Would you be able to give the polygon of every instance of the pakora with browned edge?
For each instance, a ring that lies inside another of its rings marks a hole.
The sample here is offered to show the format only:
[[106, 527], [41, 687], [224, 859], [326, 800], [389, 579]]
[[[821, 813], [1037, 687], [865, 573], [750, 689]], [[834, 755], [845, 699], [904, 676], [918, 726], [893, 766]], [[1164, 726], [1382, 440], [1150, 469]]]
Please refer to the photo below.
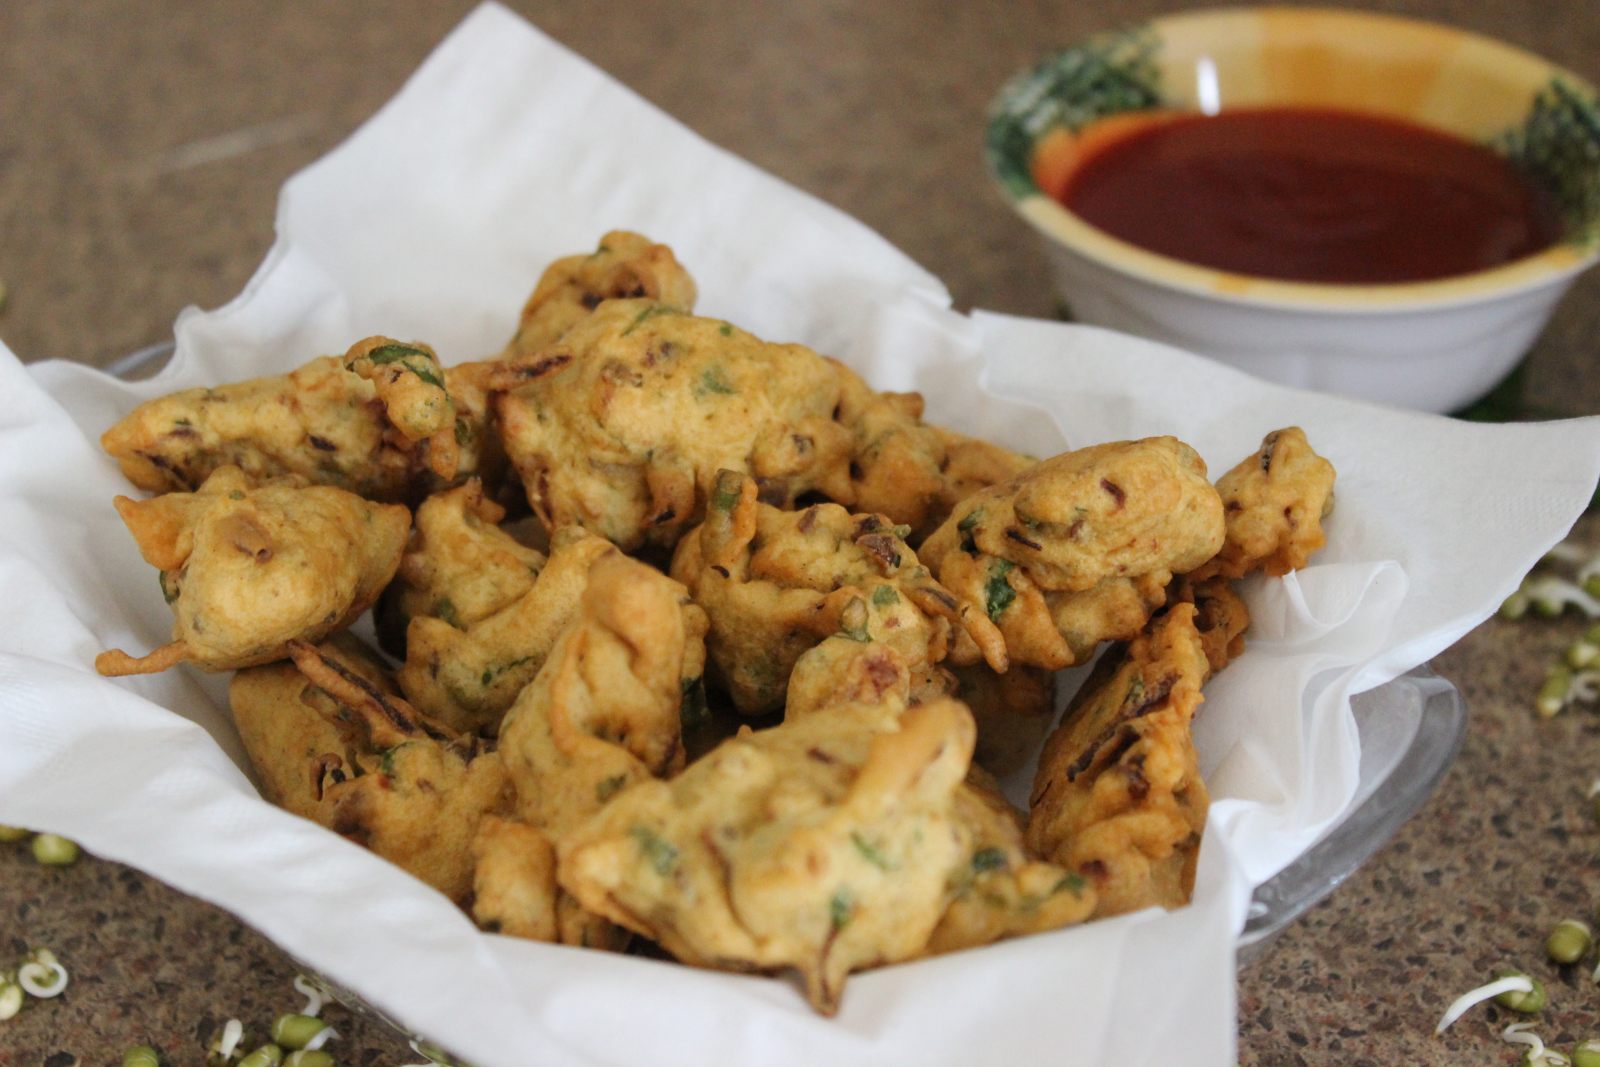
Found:
[[[919, 393], [875, 391], [857, 372], [800, 344], [770, 343], [724, 320], [695, 315], [696, 283], [666, 244], [616, 229], [592, 252], [557, 259], [542, 272], [507, 345], [489, 357], [444, 367], [430, 346], [376, 335], [279, 376], [178, 393], [139, 405], [101, 438], [129, 480], [159, 497], [114, 502], [174, 612], [173, 641], [138, 659], [114, 648], [95, 659], [102, 674], [235, 669], [229, 704], [262, 797], [370, 849], [446, 895], [484, 931], [564, 945], [639, 952], [724, 971], [797, 974], [814, 1009], [833, 1015], [849, 974], [1190, 899], [1209, 805], [1192, 729], [1207, 681], [1244, 653], [1252, 584], [1303, 567], [1326, 540], [1336, 472], [1296, 426], [1275, 430], [1213, 486], [1198, 452], [1172, 436], [1103, 443], [1040, 460], [927, 421]], [[1088, 662], [1110, 642], [1052, 731], [1061, 669]], [[1010, 804], [997, 779], [1032, 767], [1028, 811]], [[395, 666], [348, 630], [372, 606], [378, 637]]]
[[541, 358], [564, 361], [550, 372], [493, 399], [508, 456], [521, 477], [530, 504], [549, 529], [578, 524], [632, 552], [647, 546], [670, 549], [684, 532], [702, 519], [718, 470], [734, 469], [754, 476], [767, 503], [790, 508], [805, 493], [817, 491], [833, 499], [849, 499], [850, 434], [832, 419], [839, 400], [839, 380], [829, 363], [804, 346], [769, 344], [722, 320], [696, 317], [672, 305], [648, 300], [608, 300], [572, 327]]
[[839, 634], [858, 642], [878, 641], [894, 648], [923, 694], [949, 692], [954, 683], [940, 667], [958, 629], [980, 647], [998, 647], [999, 633], [984, 615], [964, 606], [938, 583], [904, 540], [909, 531], [878, 515], [854, 515], [837, 504], [814, 504], [799, 511], [787, 511], [759, 502], [756, 481], [729, 469], [718, 474], [704, 524], [681, 540], [670, 570], [711, 616], [709, 652], [719, 680], [741, 712], [759, 714], [782, 707], [797, 660], [830, 635]]
[[922, 545], [921, 556], [949, 590], [993, 619], [1004, 637], [1004, 656], [958, 644], [950, 657], [957, 663], [975, 663], [980, 657], [1001, 672], [1011, 663], [1054, 670], [1085, 662], [1102, 641], [1132, 638], [1163, 603], [1172, 575], [1193, 570], [1216, 554], [1224, 539], [1223, 505], [1197, 452], [1173, 437], [1094, 445], [1031, 465], [1010, 481], [982, 490], [960, 503], [947, 521]]
[[480, 819], [506, 809], [511, 799], [508, 779], [497, 755], [472, 736], [459, 735], [417, 713], [396, 692], [375, 654], [343, 635], [319, 647], [297, 641], [290, 644], [293, 660], [239, 671], [230, 687], [231, 711], [266, 796], [291, 811], [315, 821], [384, 857], [464, 906], [471, 897], [473, 865], [471, 846]]
[[195, 490], [220, 466], [237, 466], [253, 484], [290, 474], [386, 502], [409, 501], [477, 471], [478, 446], [488, 435], [480, 413], [458, 412], [448, 392], [448, 375], [428, 345], [373, 336], [355, 343], [342, 357], [322, 356], [290, 373], [211, 388], [188, 389], [143, 403], [101, 436], [102, 445], [136, 487], [158, 493]]
[[632, 783], [676, 773], [685, 765], [680, 711], [686, 694], [698, 684], [704, 669], [705, 615], [680, 584], [611, 548], [591, 565], [577, 618], [564, 632], [541, 669], [508, 712], [500, 734], [499, 751], [515, 793], [511, 816], [526, 830], [493, 823], [479, 846], [475, 919], [507, 934], [578, 944], [616, 944], [621, 939], [595, 918], [596, 909], [581, 910], [555, 888], [554, 850], [568, 833]]

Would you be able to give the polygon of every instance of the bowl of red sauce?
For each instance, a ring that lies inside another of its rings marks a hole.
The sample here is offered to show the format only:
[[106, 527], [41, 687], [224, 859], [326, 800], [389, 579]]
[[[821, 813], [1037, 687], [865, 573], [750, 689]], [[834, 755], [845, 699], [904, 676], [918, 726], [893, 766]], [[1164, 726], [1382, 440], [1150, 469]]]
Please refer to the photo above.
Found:
[[1045, 237], [1059, 292], [1076, 319], [1176, 344], [1275, 381], [1433, 411], [1455, 411], [1490, 391], [1526, 353], [1575, 276], [1600, 258], [1600, 97], [1584, 79], [1512, 46], [1446, 26], [1346, 10], [1251, 8], [1173, 15], [1100, 35], [1061, 51], [1006, 84], [990, 109], [985, 150], [990, 173], [1014, 208]]

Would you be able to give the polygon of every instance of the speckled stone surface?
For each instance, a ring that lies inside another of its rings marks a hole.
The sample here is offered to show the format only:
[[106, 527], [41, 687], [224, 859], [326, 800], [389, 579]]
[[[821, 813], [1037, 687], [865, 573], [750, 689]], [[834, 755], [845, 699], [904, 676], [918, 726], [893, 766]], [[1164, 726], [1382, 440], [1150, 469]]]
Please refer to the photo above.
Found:
[[[337, 143], [390, 95], [470, 3], [291, 5], [243, 2], [6, 0], [0, 4], [0, 279], [9, 289], [0, 337], [26, 360], [61, 356], [100, 364], [167, 336], [184, 305], [215, 306], [238, 292], [270, 245], [276, 190], [289, 175]], [[1439, 659], [1436, 667], [1463, 689], [1471, 708], [1471, 732], [1458, 762], [1434, 798], [1395, 840], [1240, 976], [1239, 1057], [1242, 1064], [1515, 1064], [1517, 1051], [1495, 1039], [1506, 1013], [1483, 1008], [1438, 1040], [1429, 1035], [1442, 1006], [1504, 962], [1524, 965], [1551, 981], [1542, 1033], [1561, 1044], [1600, 1031], [1600, 989], [1542, 963], [1542, 937], [1560, 916], [1589, 916], [1600, 899], [1600, 838], [1581, 790], [1600, 770], [1600, 718], [1581, 713], [1541, 722], [1528, 709], [1545, 662], [1578, 630], [1577, 622], [1488, 623]], [[746, 4], [515, 4], [543, 28], [706, 136], [866, 221], [944, 279], [960, 305], [1046, 316], [1055, 304], [1033, 236], [988, 189], [978, 153], [982, 109], [1001, 80], [1056, 44], [1175, 5], [1156, 3], [953, 5], [937, 2]], [[34, 943], [50, 944], [74, 972], [69, 992], [0, 1026], [0, 1067], [116, 1064], [125, 1046], [149, 1041], [174, 1065], [198, 1064], [213, 1029], [235, 1014], [258, 1030], [296, 1004], [291, 961], [231, 917], [128, 869], [89, 858], [69, 869], [39, 869], [22, 849], [0, 847], [0, 969]], [[1600, 17], [1591, 0], [1488, 4], [1466, 0], [1393, 0], [1369, 5], [1489, 31], [1600, 80]], [[1556, 414], [1600, 412], [1600, 274], [1575, 288], [1531, 358], [1529, 401]], [[340, 1063], [389, 1066], [417, 1060], [400, 1040], [335, 1008]], [[1580, 531], [1600, 544], [1600, 522]]]

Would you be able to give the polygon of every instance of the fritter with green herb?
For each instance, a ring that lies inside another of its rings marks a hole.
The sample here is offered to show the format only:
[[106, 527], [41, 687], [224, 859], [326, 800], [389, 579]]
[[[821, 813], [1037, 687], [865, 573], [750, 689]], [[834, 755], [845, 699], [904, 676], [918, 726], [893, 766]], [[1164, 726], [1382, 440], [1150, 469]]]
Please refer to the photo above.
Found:
[[1043, 460], [1010, 480], [969, 496], [922, 546], [921, 555], [947, 588], [995, 622], [1004, 636], [1004, 655], [958, 644], [951, 659], [964, 665], [983, 660], [999, 671], [1011, 663], [1056, 670], [1087, 660], [1101, 641], [1132, 638], [1164, 600], [1172, 575], [1195, 569], [1215, 555], [1224, 539], [1223, 506], [1196, 451], [1173, 437], [1097, 445]]
[[[551, 849], [570, 831], [633, 783], [675, 773], [684, 767], [681, 714], [686, 694], [698, 685], [704, 669], [705, 616], [678, 583], [612, 549], [591, 565], [578, 614], [559, 639], [542, 668], [506, 714], [498, 748], [516, 795], [511, 816], [538, 836], [492, 825], [493, 840], [480, 843], [476, 919], [507, 933], [579, 944], [610, 940], [589, 918], [561, 902], [555, 888]], [[506, 883], [537, 876], [546, 879], [539, 887], [510, 886]]]
[[839, 705], [765, 731], [744, 733], [723, 743], [671, 781], [646, 780], [625, 789], [558, 844], [559, 882], [587, 908], [654, 940], [683, 962], [726, 970], [798, 970], [814, 1008], [832, 1015], [849, 972], [921, 955], [948, 904], [951, 872], [969, 861], [966, 832], [954, 809], [974, 743], [971, 717], [957, 701], [937, 700], [899, 712], [882, 705]]
[[840, 396], [839, 378], [829, 363], [804, 346], [769, 344], [721, 320], [696, 317], [672, 305], [646, 300], [604, 301], [541, 355], [542, 363], [560, 363], [541, 377], [493, 398], [507, 453], [521, 478], [530, 504], [548, 528], [578, 524], [632, 552], [647, 546], [668, 549], [703, 516], [719, 469], [734, 469], [754, 477], [766, 502], [789, 508], [804, 494], [817, 491], [833, 499], [849, 499], [850, 434], [832, 418]]
[[517, 331], [505, 350], [504, 357], [534, 357], [560, 339], [568, 330], [606, 300], [644, 298], [691, 311], [697, 296], [694, 280], [678, 262], [670, 248], [637, 233], [618, 230], [603, 235], [595, 252], [558, 259], [546, 268], [522, 310]]
[[151, 492], [193, 491], [219, 466], [237, 466], [253, 482], [288, 475], [342, 488], [378, 501], [408, 501], [479, 469], [479, 447], [486, 437], [483, 408], [458, 410], [451, 396], [449, 376], [427, 345], [373, 336], [355, 343], [343, 357], [323, 356], [290, 373], [211, 388], [185, 390], [144, 403], [102, 435], [101, 443], [134, 485]]
[[760, 502], [758, 484], [735, 470], [718, 473], [704, 524], [680, 541], [671, 574], [686, 585], [711, 618], [709, 653], [718, 678], [741, 711], [754, 715], [781, 708], [799, 657], [834, 634], [858, 642], [880, 642], [893, 648], [911, 673], [913, 687], [924, 694], [949, 692], [952, 683], [939, 666], [959, 630], [980, 647], [999, 645], [999, 633], [985, 616], [961, 604], [933, 578], [904, 539], [910, 532], [880, 515], [854, 515], [838, 504], [814, 504], [799, 511], [786, 511]]

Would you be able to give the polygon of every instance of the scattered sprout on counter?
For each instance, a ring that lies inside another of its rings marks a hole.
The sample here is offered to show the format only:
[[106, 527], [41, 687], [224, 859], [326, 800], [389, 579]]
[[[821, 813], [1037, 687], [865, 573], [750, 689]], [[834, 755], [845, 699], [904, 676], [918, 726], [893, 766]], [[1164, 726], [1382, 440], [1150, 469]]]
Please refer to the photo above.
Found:
[[329, 1040], [338, 1035], [317, 1016], [302, 1014], [285, 1014], [275, 1020], [271, 1029], [271, 1038], [274, 1043], [287, 1049], [317, 1051]]
[[1522, 1062], [1527, 1067], [1570, 1067], [1571, 1062], [1567, 1056], [1547, 1048], [1537, 1034], [1531, 1032], [1534, 1023], [1529, 1022], [1509, 1024], [1501, 1033], [1502, 1040], [1508, 1043], [1527, 1046]]
[[22, 841], [30, 837], [32, 832], [24, 828], [0, 825], [0, 843], [13, 843]]
[[35, 860], [42, 864], [52, 866], [66, 866], [76, 862], [80, 854], [79, 846], [69, 839], [55, 834], [41, 833], [34, 837], [31, 847]]
[[260, 1047], [239, 1061], [237, 1067], [280, 1067], [284, 1059], [284, 1051], [278, 1046], [270, 1043]]
[[124, 1052], [121, 1063], [123, 1067], [160, 1067], [159, 1057], [155, 1049], [146, 1045], [139, 1045], [131, 1048]]
[[1600, 1067], [1600, 1039], [1591, 1038], [1581, 1042], [1574, 1048], [1571, 1058], [1572, 1067]]
[[425, 1059], [425, 1063], [406, 1065], [406, 1067], [468, 1067], [459, 1061], [453, 1059], [439, 1047], [425, 1040], [413, 1038], [409, 1043], [412, 1050]]
[[24, 962], [17, 970], [16, 980], [23, 990], [35, 998], [48, 999], [58, 996], [66, 989], [69, 979], [68, 973], [49, 949], [36, 949], [29, 953]]
[[[1447, 1009], [1434, 1030], [1439, 1035], [1477, 1004], [1508, 994], [1532, 995], [1537, 984], [1525, 974], [1514, 973], [1498, 977], [1493, 981], [1470, 991], [1457, 998]], [[1539, 987], [1542, 1007], [1542, 986]]]
[[307, 998], [307, 1002], [300, 1012], [301, 1016], [318, 1017], [322, 1009], [331, 998], [330, 994], [312, 978], [302, 974], [296, 976], [293, 981], [293, 988], [299, 993]]
[[326, 1052], [315, 1050], [301, 1050], [290, 1053], [284, 1061], [283, 1067], [335, 1067], [335, 1062], [332, 1056]]
[[206, 1063], [215, 1067], [226, 1067], [231, 1064], [244, 1037], [244, 1030], [242, 1021], [236, 1018], [229, 1018], [207, 1051]]
[[24, 1001], [24, 992], [21, 986], [16, 983], [13, 975], [0, 971], [0, 1021], [8, 1020], [16, 1015], [22, 1008]]
[[1593, 943], [1593, 931], [1587, 923], [1574, 919], [1562, 919], [1553, 929], [1546, 939], [1546, 953], [1553, 962], [1560, 964], [1572, 964], [1585, 957]]

